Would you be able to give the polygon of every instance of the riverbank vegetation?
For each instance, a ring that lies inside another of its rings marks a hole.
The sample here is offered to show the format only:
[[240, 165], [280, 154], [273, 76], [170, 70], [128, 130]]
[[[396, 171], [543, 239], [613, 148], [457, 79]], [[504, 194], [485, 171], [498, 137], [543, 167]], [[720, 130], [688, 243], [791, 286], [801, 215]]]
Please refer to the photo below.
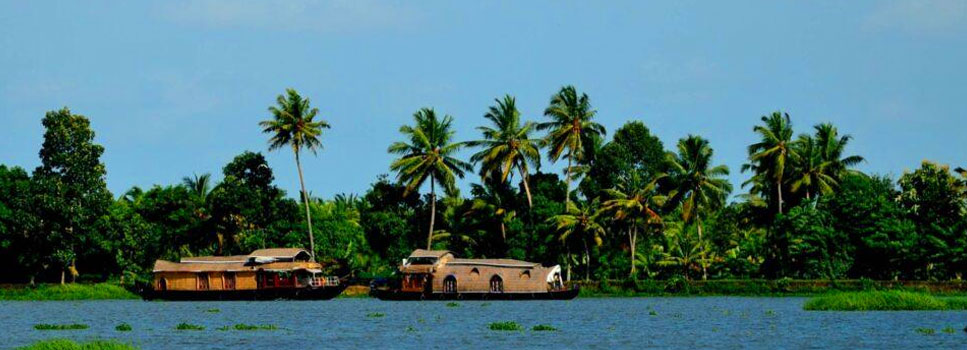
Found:
[[79, 343], [72, 340], [64, 339], [52, 339], [37, 342], [27, 346], [16, 348], [19, 350], [136, 350], [137, 348], [131, 345], [112, 340], [95, 340], [95, 341]]
[[[662, 135], [676, 142], [667, 145], [640, 120], [631, 120], [611, 132], [599, 124], [590, 96], [569, 85], [552, 94], [544, 111], [520, 111], [513, 96], [500, 97], [476, 116], [451, 116], [431, 108], [419, 109], [395, 140], [382, 140], [395, 158], [364, 193], [320, 198], [302, 186], [302, 193], [288, 194], [274, 182], [274, 171], [261, 152], [245, 151], [223, 166], [219, 181], [207, 173], [112, 195], [104, 184], [107, 171], [89, 119], [66, 108], [48, 112], [41, 122], [45, 128], [39, 166], [32, 171], [0, 165], [0, 265], [0, 281], [15, 283], [119, 280], [125, 283], [147, 281], [155, 259], [177, 260], [185, 256], [243, 254], [263, 247], [305, 247], [321, 260], [343, 261], [361, 278], [390, 275], [398, 261], [416, 248], [448, 249], [465, 258], [506, 257], [564, 266], [565, 278], [587, 282], [627, 280], [637, 289], [691, 287], [694, 281], [765, 279], [782, 282], [786, 279], [960, 280], [967, 266], [967, 171], [928, 161], [894, 176], [862, 173], [855, 167], [867, 160], [850, 152], [853, 138], [830, 123], [800, 126], [785, 112], [749, 111], [749, 133], [715, 146], [701, 135]], [[286, 90], [258, 126], [269, 135], [268, 149], [292, 149], [300, 179], [302, 161], [325, 161], [326, 154], [304, 159], [302, 155], [319, 151], [329, 132], [339, 132], [340, 125], [329, 125], [305, 97]], [[715, 149], [743, 149], [748, 156], [743, 164], [721, 164]], [[466, 140], [455, 139], [454, 125], [477, 125], [479, 133]], [[726, 176], [737, 171], [745, 175], [743, 183], [730, 184]], [[463, 191], [456, 184], [461, 177], [472, 183]], [[551, 163], [563, 168], [559, 175], [548, 170]], [[729, 288], [727, 282], [702, 288]]]
[[838, 293], [815, 297], [807, 301], [804, 305], [804, 310], [819, 311], [890, 311], [913, 310], [967, 310], [967, 297], [940, 297], [922, 293], [899, 291], [868, 291], [866, 292], [856, 292]]
[[70, 284], [60, 285], [40, 284], [33, 286], [21, 286], [10, 288], [0, 288], [0, 300], [91, 300], [114, 299], [137, 299], [137, 295], [118, 285], [109, 283], [98, 283], [96, 284]]

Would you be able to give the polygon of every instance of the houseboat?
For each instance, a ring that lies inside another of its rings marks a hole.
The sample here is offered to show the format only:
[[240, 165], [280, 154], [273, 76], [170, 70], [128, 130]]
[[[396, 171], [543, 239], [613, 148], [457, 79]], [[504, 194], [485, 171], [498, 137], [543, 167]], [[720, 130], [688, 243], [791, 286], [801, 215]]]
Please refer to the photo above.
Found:
[[[340, 272], [324, 274], [324, 265], [313, 261], [306, 250], [295, 248], [273, 248], [257, 250], [248, 255], [184, 257], [178, 262], [157, 260], [153, 269], [153, 286], [143, 293], [144, 299], [183, 300], [265, 300], [288, 299], [331, 299], [338, 295], [346, 288], [348, 280], [347, 273], [339, 277]], [[329, 265], [327, 270], [334, 270]]]
[[498, 300], [505, 299], [558, 299], [567, 300], [575, 298], [579, 291], [577, 287], [567, 289], [562, 280], [560, 266], [545, 267], [540, 264], [508, 259], [458, 259], [450, 251], [434, 250], [415, 250], [399, 267], [397, 279], [392, 280], [374, 281], [371, 285], [370, 295], [385, 300], [443, 300], [476, 299]]

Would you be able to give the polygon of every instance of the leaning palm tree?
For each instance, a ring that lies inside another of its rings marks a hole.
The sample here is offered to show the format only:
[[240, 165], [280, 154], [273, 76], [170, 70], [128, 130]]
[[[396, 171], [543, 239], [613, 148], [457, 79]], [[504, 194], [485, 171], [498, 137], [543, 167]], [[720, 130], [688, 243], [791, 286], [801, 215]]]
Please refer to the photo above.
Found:
[[[668, 205], [675, 206], [681, 204], [682, 219], [685, 224], [697, 223], [698, 241], [703, 241], [703, 228], [702, 219], [723, 206], [726, 198], [733, 188], [725, 177], [729, 174], [729, 168], [724, 165], [712, 166], [713, 150], [710, 146], [708, 140], [698, 136], [690, 135], [678, 141], [678, 154], [668, 153], [668, 163], [671, 169], [669, 177], [674, 186], [669, 195]], [[703, 264], [703, 280], [707, 278], [707, 272]], [[703, 252], [702, 260], [707, 260]]]
[[309, 205], [309, 200], [305, 186], [300, 157], [301, 151], [305, 149], [315, 154], [323, 147], [319, 138], [323, 129], [329, 129], [330, 125], [324, 120], [315, 120], [319, 112], [318, 108], [312, 108], [308, 98], [301, 97], [296, 90], [288, 88], [285, 94], [277, 97], [277, 105], [267, 108], [274, 118], [258, 123], [263, 129], [263, 133], [271, 134], [269, 141], [269, 151], [276, 150], [287, 146], [291, 148], [294, 153], [301, 187], [301, 192], [306, 214], [307, 225], [310, 241], [310, 257], [315, 260], [314, 240]]
[[182, 181], [182, 185], [189, 189], [201, 202], [205, 202], [211, 188], [211, 181], [210, 183], [211, 175], [208, 173], [200, 175], [195, 174], [191, 177], [183, 177]]
[[585, 144], [593, 142], [593, 138], [603, 136], [606, 132], [603, 126], [593, 121], [596, 111], [592, 109], [588, 96], [584, 93], [579, 96], [574, 86], [564, 86], [559, 92], [552, 96], [549, 107], [545, 108], [544, 115], [552, 120], [537, 125], [537, 130], [549, 130], [545, 141], [549, 148], [549, 159], [555, 162], [563, 156], [569, 161], [565, 171], [566, 197], [566, 203], [570, 203], [570, 189], [574, 166], [583, 161]]
[[[600, 246], [603, 244], [603, 237], [605, 233], [604, 227], [600, 221], [600, 217], [598, 208], [599, 204], [598, 199], [588, 201], [584, 201], [577, 204], [570, 202], [566, 203], [567, 208], [564, 214], [554, 216], [548, 219], [547, 222], [553, 224], [559, 233], [558, 239], [567, 246], [568, 241], [576, 237], [582, 242], [585, 253], [584, 259], [586, 270], [585, 280], [590, 280], [590, 248], [589, 241], [593, 241], [595, 245]], [[568, 262], [568, 276], [570, 276], [570, 252], [568, 248], [567, 258]]]
[[630, 277], [634, 277], [636, 273], [637, 241], [639, 229], [651, 225], [659, 224], [663, 221], [657, 211], [663, 197], [656, 193], [656, 181], [643, 181], [636, 172], [629, 179], [620, 184], [617, 188], [605, 190], [611, 199], [604, 202], [601, 209], [602, 213], [610, 214], [615, 221], [625, 223], [628, 228], [627, 232], [629, 240], [630, 254]]
[[[783, 189], [785, 177], [787, 172], [786, 163], [794, 152], [791, 139], [793, 135], [792, 125], [789, 115], [777, 111], [768, 116], [763, 116], [761, 119], [764, 125], [755, 126], [753, 130], [760, 136], [760, 141], [748, 147], [748, 151], [750, 163], [743, 166], [743, 171], [751, 170], [759, 176], [753, 176], [753, 180], [770, 181], [774, 184], [777, 196], [776, 201], [779, 213], [783, 212]], [[764, 190], [767, 186], [762, 185], [760, 189]]]
[[403, 125], [399, 131], [409, 140], [393, 143], [388, 149], [389, 153], [397, 154], [401, 156], [390, 165], [391, 170], [397, 172], [397, 179], [401, 184], [405, 184], [405, 195], [417, 190], [429, 179], [430, 183], [430, 195], [431, 209], [427, 243], [427, 249], [431, 249], [434, 236], [434, 226], [436, 203], [435, 183], [440, 183], [449, 194], [456, 190], [455, 183], [457, 177], [463, 178], [465, 171], [472, 171], [471, 165], [454, 157], [454, 154], [462, 148], [463, 144], [453, 142], [452, 117], [446, 114], [442, 119], [437, 117], [434, 110], [429, 108], [422, 108], [413, 115], [415, 126]]
[[484, 116], [493, 123], [493, 127], [484, 126], [476, 128], [482, 132], [483, 140], [468, 141], [466, 146], [483, 148], [471, 157], [471, 162], [480, 163], [480, 174], [484, 182], [493, 177], [499, 177], [499, 182], [503, 184], [514, 170], [518, 171], [524, 187], [529, 206], [532, 206], [532, 198], [528, 182], [529, 168], [540, 166], [540, 148], [542, 144], [542, 140], [530, 138], [534, 128], [534, 123], [529, 121], [521, 124], [520, 112], [516, 108], [515, 98], [507, 94], [502, 100], [495, 100], [497, 104], [490, 107], [488, 113]]

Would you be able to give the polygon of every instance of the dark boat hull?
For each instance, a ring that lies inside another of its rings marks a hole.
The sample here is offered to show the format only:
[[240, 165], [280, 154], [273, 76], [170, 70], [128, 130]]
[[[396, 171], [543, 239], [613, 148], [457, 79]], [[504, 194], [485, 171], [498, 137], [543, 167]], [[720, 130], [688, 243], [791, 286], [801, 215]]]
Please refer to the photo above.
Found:
[[579, 288], [575, 287], [567, 290], [537, 293], [437, 293], [401, 292], [397, 290], [375, 289], [371, 289], [370, 295], [381, 300], [401, 301], [414, 300], [570, 300], [576, 298], [579, 293]]
[[270, 300], [324, 300], [333, 299], [344, 291], [348, 285], [343, 284], [338, 286], [311, 288], [280, 288], [253, 290], [184, 291], [161, 291], [147, 290], [142, 293], [142, 297], [146, 300], [193, 301], [247, 301]]

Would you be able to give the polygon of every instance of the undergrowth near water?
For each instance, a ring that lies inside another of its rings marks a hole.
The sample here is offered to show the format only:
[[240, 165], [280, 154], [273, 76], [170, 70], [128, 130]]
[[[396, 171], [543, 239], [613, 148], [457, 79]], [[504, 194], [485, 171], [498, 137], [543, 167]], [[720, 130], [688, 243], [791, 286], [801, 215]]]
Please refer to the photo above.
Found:
[[31, 287], [4, 289], [0, 289], [0, 300], [36, 301], [57, 300], [96, 300], [119, 299], [136, 299], [140, 297], [118, 285], [107, 283], [101, 283], [99, 284], [78, 284], [50, 285], [44, 284]]
[[79, 324], [76, 323], [72, 324], [38, 324], [34, 325], [34, 329], [39, 330], [82, 330], [90, 328], [85, 324]]
[[840, 293], [816, 297], [809, 300], [803, 306], [804, 310], [819, 311], [874, 311], [897, 310], [967, 310], [967, 297], [936, 297], [928, 294], [900, 291], [869, 291], [867, 292], [856, 292]]
[[66, 339], [51, 339], [37, 342], [27, 346], [16, 348], [19, 350], [136, 350], [137, 348], [131, 345], [112, 340], [99, 340], [83, 343], [78, 343], [74, 341]]

